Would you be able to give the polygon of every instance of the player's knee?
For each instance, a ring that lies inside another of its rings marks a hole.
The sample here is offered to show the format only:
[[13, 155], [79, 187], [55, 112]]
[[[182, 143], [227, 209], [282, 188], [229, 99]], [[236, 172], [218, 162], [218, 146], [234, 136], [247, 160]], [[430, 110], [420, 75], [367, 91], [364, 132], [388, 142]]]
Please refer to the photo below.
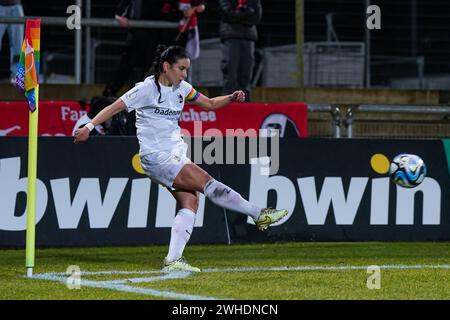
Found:
[[189, 197], [189, 199], [184, 200], [181, 207], [186, 208], [194, 212], [196, 214], [199, 206], [199, 194], [197, 193], [198, 194], [194, 197]]
[[206, 185], [212, 180], [214, 180], [214, 178], [207, 173], [206, 173], [199, 182], [199, 189], [201, 189], [197, 191], [204, 193]]
[[193, 200], [191, 204], [193, 212], [196, 213], [197, 213], [197, 212], [199, 205], [199, 196], [197, 192], [197, 195]]

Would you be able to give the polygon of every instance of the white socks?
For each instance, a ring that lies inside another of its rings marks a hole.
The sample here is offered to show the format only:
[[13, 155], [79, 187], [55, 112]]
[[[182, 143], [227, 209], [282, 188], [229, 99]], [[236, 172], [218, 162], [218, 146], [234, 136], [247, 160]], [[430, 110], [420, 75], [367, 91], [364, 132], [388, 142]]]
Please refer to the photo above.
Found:
[[252, 204], [246, 200], [238, 193], [232, 189], [218, 181], [212, 179], [204, 186], [204, 195], [215, 204], [222, 207], [245, 214], [252, 217], [255, 221], [259, 217], [261, 209], [257, 206]]
[[[259, 217], [261, 209], [244, 199], [237, 192], [223, 184], [213, 179], [212, 179], [205, 185], [204, 192], [205, 196], [215, 204], [224, 208], [242, 213], [252, 217], [255, 221]], [[195, 213], [189, 209], [184, 208], [179, 210], [173, 222], [171, 230], [171, 236], [168, 254], [166, 258], [169, 261], [174, 261], [178, 259], [182, 256], [185, 247], [190, 238], [194, 227], [195, 219]]]
[[168, 254], [166, 258], [169, 261], [173, 261], [178, 259], [182, 256], [185, 246], [189, 240], [193, 230], [195, 221], [195, 213], [188, 209], [184, 208], [179, 210], [173, 222], [171, 230], [171, 236]]

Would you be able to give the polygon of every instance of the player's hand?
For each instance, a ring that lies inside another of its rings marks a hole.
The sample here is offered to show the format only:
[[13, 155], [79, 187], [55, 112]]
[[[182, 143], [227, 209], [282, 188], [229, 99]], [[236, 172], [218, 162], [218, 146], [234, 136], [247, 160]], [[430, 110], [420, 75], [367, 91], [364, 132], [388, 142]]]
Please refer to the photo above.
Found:
[[203, 13], [201, 12], [205, 11], [206, 8], [204, 4], [200, 4], [202, 5], [195, 6], [194, 8], [197, 13]]
[[76, 129], [74, 135], [74, 143], [76, 144], [86, 141], [89, 137], [90, 132], [88, 128], [84, 127], [78, 129]]
[[115, 19], [118, 21], [120, 26], [124, 28], [128, 28], [130, 25], [128, 18], [117, 15], [115, 15]]
[[196, 10], [195, 7], [194, 8], [190, 8], [186, 10], [183, 11], [184, 18], [185, 17], [189, 17], [194, 13], [195, 13]]
[[245, 100], [245, 93], [243, 91], [239, 90], [232, 93], [231, 98], [230, 97], [231, 102], [244, 102]]

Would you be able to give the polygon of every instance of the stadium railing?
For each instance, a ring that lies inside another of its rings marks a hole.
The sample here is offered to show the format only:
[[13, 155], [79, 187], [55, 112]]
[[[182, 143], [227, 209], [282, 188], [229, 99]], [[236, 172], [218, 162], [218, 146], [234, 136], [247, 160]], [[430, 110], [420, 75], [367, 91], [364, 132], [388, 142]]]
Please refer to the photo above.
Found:
[[[91, 51], [92, 47], [91, 42], [91, 27], [99, 27], [103, 28], [107, 27], [112, 28], [120, 28], [119, 22], [115, 19], [97, 18], [87, 18], [83, 17], [79, 22], [79, 27], [75, 28], [75, 43], [74, 47], [75, 67], [75, 84], [81, 84], [82, 66], [82, 28], [84, 28], [85, 36], [85, 79], [91, 79], [91, 65], [92, 55]], [[68, 21], [68, 17], [40, 17], [27, 16], [23, 17], [0, 17], [0, 23], [13, 24], [24, 24], [27, 19], [32, 19], [41, 18], [41, 25], [56, 26], [67, 26]], [[133, 28], [178, 28], [178, 23], [174, 22], [160, 21], [148, 21], [130, 20], [130, 27]]]
[[[409, 105], [392, 105], [370, 104], [362, 104], [364, 105], [352, 106], [347, 109], [343, 120], [341, 124], [347, 129], [346, 138], [355, 138], [354, 126], [360, 124], [369, 118], [360, 115], [365, 114], [383, 114], [384, 118], [382, 119], [383, 123], [378, 124], [379, 130], [378, 137], [389, 136], [398, 136], [406, 138], [411, 137], [417, 138], [421, 134], [423, 138], [442, 137], [448, 137], [450, 134], [450, 107], [446, 106], [431, 106]], [[371, 136], [368, 126], [365, 130], [359, 130], [359, 137], [364, 136]], [[391, 132], [383, 131], [382, 124], [387, 125], [390, 121]], [[404, 129], [391, 131], [392, 129], [403, 125]], [[368, 119], [375, 125], [377, 125], [375, 119]], [[406, 126], [410, 126], [411, 130], [404, 130]], [[416, 133], [412, 135], [408, 135], [409, 131]], [[386, 115], [390, 116], [389, 122], [386, 118]]]

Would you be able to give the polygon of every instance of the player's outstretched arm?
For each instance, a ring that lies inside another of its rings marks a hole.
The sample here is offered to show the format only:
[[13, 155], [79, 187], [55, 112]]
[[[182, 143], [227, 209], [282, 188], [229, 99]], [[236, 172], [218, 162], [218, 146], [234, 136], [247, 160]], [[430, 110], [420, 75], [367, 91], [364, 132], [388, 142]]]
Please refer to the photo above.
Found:
[[[116, 101], [102, 110], [92, 119], [90, 123], [91, 123], [93, 127], [106, 121], [113, 117], [113, 116], [126, 108], [125, 103], [121, 99], [117, 99]], [[74, 143], [77, 144], [85, 141], [89, 138], [90, 130], [86, 125], [84, 127], [77, 129], [74, 134]]]
[[236, 91], [229, 95], [215, 97], [213, 98], [209, 98], [199, 92], [199, 97], [193, 104], [197, 105], [204, 109], [209, 110], [213, 110], [218, 109], [227, 105], [233, 102], [245, 102], [245, 92], [238, 90], [240, 91]]

